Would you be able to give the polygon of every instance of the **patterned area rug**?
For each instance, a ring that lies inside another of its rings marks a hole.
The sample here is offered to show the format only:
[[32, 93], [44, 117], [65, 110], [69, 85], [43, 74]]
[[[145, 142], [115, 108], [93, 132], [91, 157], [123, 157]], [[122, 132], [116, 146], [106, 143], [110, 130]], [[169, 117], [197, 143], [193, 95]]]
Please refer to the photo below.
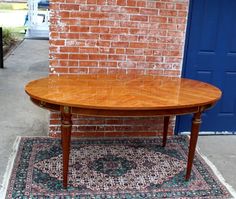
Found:
[[68, 199], [93, 198], [99, 199], [104, 198], [125, 198], [129, 199], [133, 198], [137, 199], [142, 198], [210, 198], [214, 199], [219, 198], [231, 198], [229, 191], [224, 187], [206, 164], [199, 154], [196, 154], [191, 178], [188, 182], [184, 180], [188, 147], [188, 138], [184, 136], [169, 137], [166, 148], [161, 147], [161, 138], [143, 138], [84, 140], [73, 140], [71, 143], [70, 170], [69, 175], [69, 186], [67, 190], [63, 189], [62, 184], [62, 151], [59, 139], [52, 138], [32, 137], [25, 137], [21, 139], [7, 189], [7, 198], [64, 198]]

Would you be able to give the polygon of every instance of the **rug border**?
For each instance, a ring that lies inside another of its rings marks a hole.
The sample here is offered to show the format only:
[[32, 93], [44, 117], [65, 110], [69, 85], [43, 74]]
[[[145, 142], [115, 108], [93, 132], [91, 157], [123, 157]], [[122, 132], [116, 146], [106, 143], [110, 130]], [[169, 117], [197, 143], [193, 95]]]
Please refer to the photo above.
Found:
[[21, 136], [17, 136], [14, 142], [12, 147], [12, 151], [8, 160], [8, 161], [7, 165], [6, 170], [3, 177], [2, 186], [0, 190], [0, 198], [6, 198], [6, 196], [8, 185], [10, 180], [11, 174], [14, 164], [15, 160], [18, 150], [21, 139]]
[[236, 192], [233, 187], [229, 184], [227, 183], [225, 179], [221, 173], [217, 168], [207, 157], [207, 156], [202, 153], [200, 148], [199, 147], [198, 145], [196, 149], [197, 152], [200, 156], [206, 163], [210, 168], [218, 179], [226, 188], [232, 196], [233, 197], [229, 199], [236, 199]]

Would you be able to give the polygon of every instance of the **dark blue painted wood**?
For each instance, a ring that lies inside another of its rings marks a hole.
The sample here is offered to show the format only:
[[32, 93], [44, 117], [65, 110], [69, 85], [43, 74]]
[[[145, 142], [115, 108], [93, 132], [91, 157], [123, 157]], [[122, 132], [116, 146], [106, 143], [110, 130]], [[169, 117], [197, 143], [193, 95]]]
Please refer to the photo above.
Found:
[[[223, 91], [223, 97], [214, 108], [206, 112], [203, 116], [203, 122], [201, 127], [201, 131], [236, 131], [236, 0], [192, 0], [189, 19], [185, 53], [185, 59], [183, 67], [183, 77], [199, 80], [207, 82], [217, 86]], [[177, 118], [177, 132], [190, 131], [190, 124], [191, 116], [181, 116]]]

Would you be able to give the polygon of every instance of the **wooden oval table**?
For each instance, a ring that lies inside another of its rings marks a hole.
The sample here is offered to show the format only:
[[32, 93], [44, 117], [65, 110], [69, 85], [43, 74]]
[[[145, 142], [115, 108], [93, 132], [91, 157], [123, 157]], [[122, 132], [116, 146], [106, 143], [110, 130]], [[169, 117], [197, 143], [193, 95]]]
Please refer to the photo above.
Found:
[[86, 116], [96, 116], [127, 117], [143, 117], [164, 116], [163, 143], [163, 148], [166, 144], [167, 134], [170, 115], [189, 114], [193, 113], [192, 123], [186, 174], [185, 178], [187, 181], [190, 177], [195, 151], [201, 120], [201, 113], [214, 105], [221, 96], [221, 92], [218, 88], [203, 82], [180, 78], [155, 76], [141, 75], [69, 75], [67, 76], [53, 76], [47, 77], [30, 82], [26, 85], [25, 90], [35, 104], [39, 106], [47, 109], [61, 112], [61, 131], [63, 155], [63, 185], [66, 189], [67, 185], [70, 145], [72, 124], [71, 115], [73, 113]]

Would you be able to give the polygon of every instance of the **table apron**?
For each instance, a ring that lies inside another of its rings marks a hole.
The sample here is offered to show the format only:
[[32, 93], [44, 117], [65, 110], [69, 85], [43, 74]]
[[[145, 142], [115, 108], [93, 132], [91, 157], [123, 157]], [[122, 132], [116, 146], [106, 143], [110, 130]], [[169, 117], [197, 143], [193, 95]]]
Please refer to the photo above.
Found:
[[[176, 115], [181, 115], [194, 113], [198, 112], [202, 112], [212, 107], [216, 103], [212, 103], [207, 105], [188, 107], [180, 108], [167, 109], [149, 110], [116, 110], [100, 109], [84, 108], [74, 107], [70, 107], [71, 109], [71, 113], [83, 116], [88, 116], [105, 117], [109, 116], [110, 117], [152, 117], [164, 115], [169, 115], [167, 116]], [[53, 111], [62, 111], [61, 107], [68, 107], [64, 105], [59, 105], [46, 102], [32, 98], [31, 97], [31, 101], [38, 106], [45, 109]]]

